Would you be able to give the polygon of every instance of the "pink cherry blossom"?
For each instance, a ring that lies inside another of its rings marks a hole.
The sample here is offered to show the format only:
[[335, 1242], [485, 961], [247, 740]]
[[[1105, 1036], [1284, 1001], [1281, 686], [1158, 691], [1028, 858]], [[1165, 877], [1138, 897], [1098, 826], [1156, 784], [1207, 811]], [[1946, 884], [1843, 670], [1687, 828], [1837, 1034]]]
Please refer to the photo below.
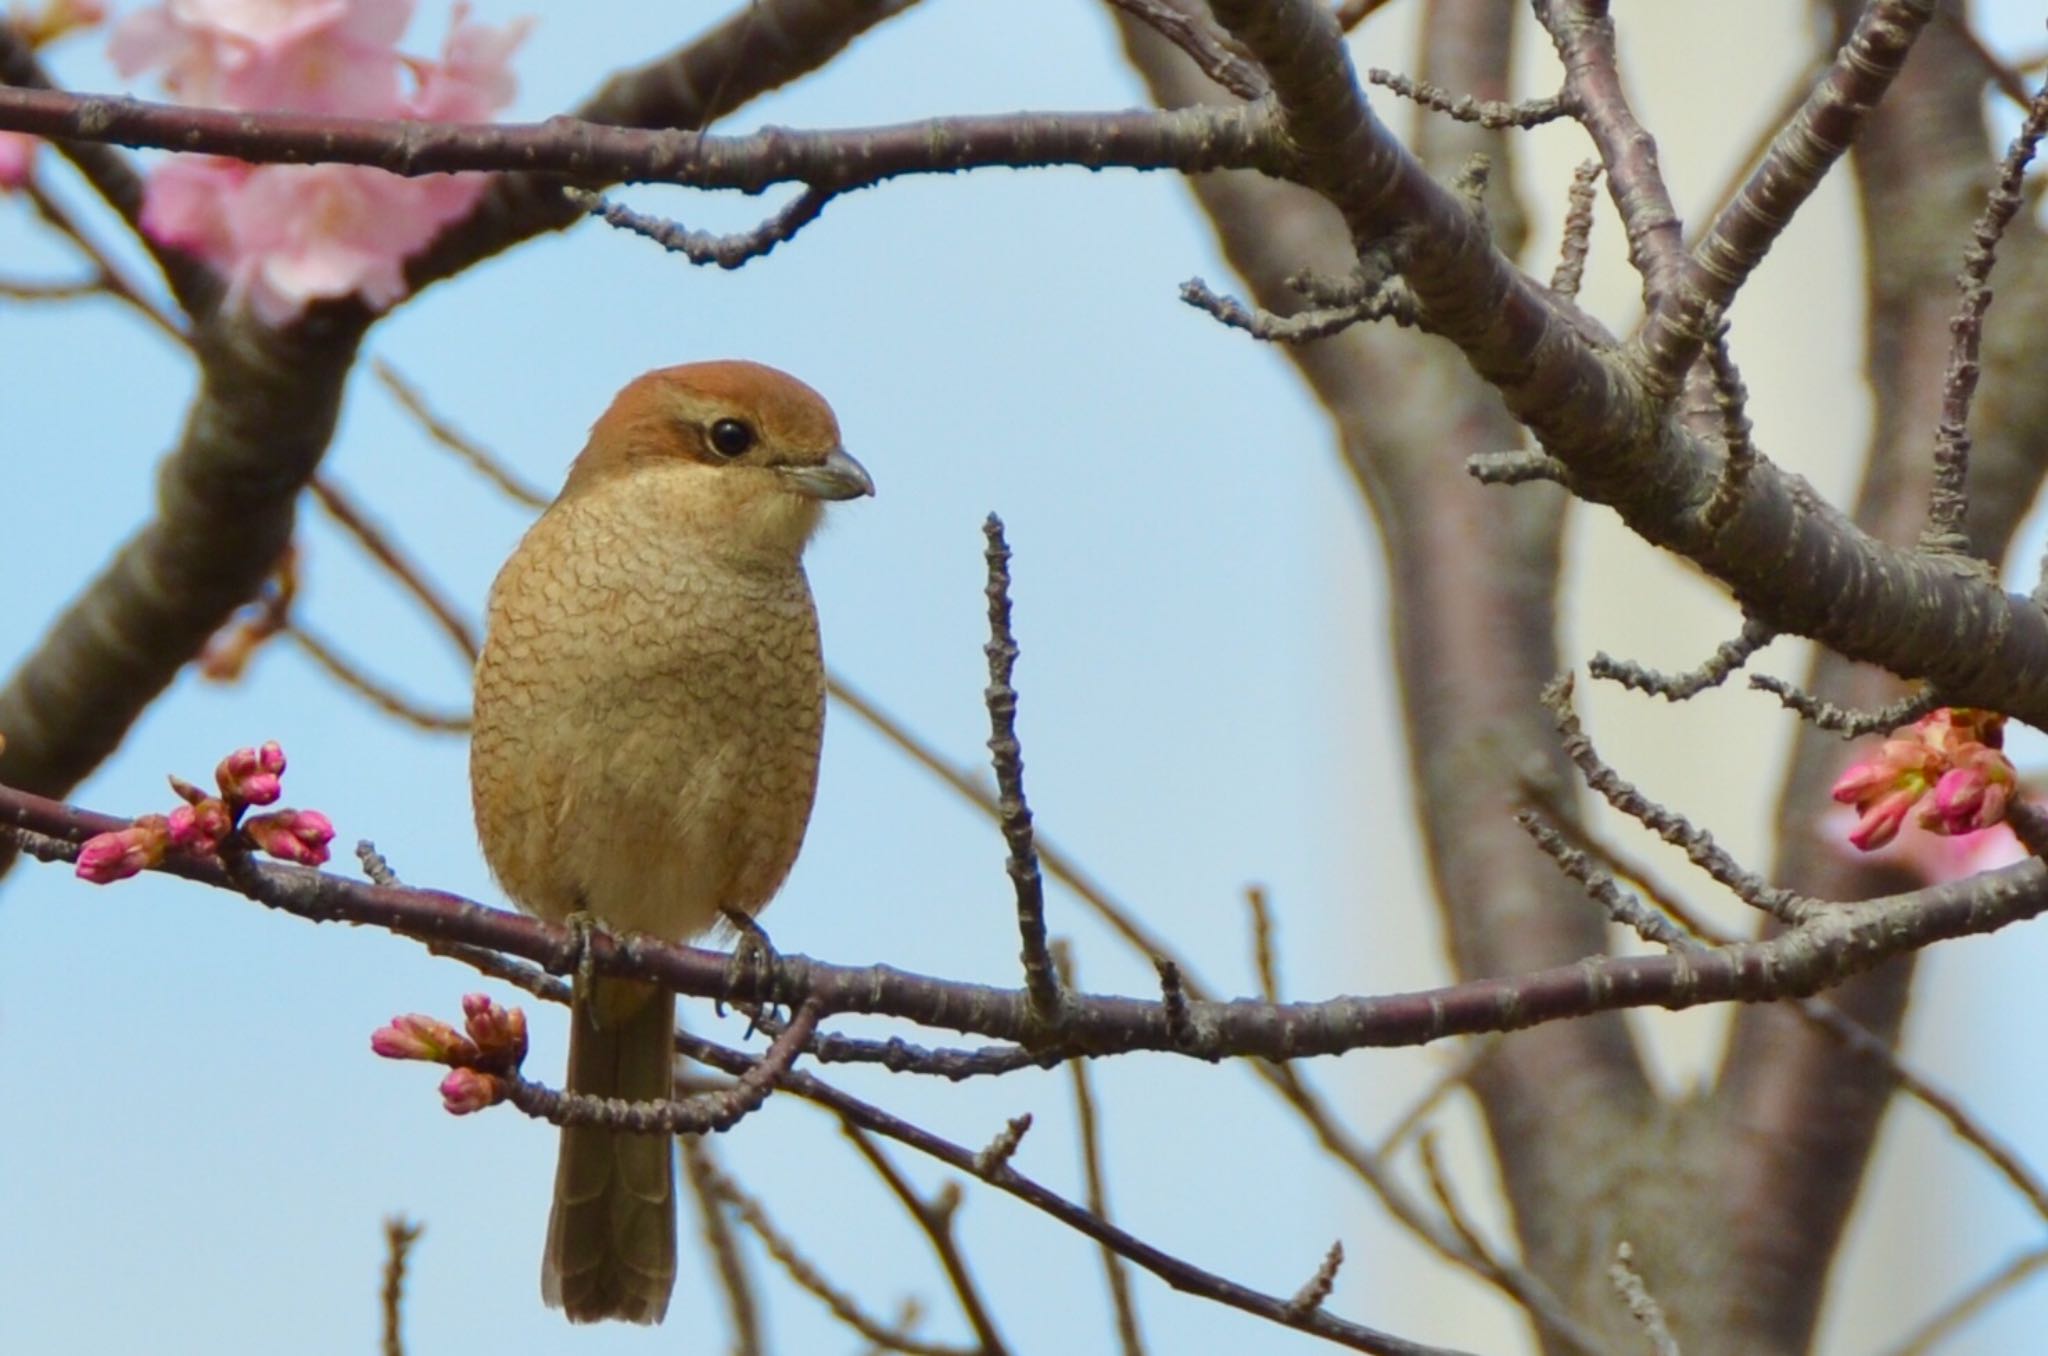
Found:
[[183, 102], [220, 107], [381, 116], [396, 104], [400, 61], [394, 46], [411, 16], [411, 0], [172, 0], [131, 14], [115, 28], [109, 54], [124, 77], [161, 70], [166, 88]]
[[170, 158], [149, 174], [140, 224], [151, 239], [220, 266], [233, 256], [235, 245], [225, 209], [253, 169], [242, 162], [212, 156], [182, 155]]
[[439, 63], [413, 62], [420, 83], [417, 93], [406, 102], [407, 115], [424, 120], [451, 122], [487, 122], [511, 103], [516, 92], [516, 79], [510, 71], [510, 59], [534, 25], [531, 18], [519, 18], [499, 29], [469, 21], [469, 5], [458, 3], [455, 7]]
[[[235, 108], [369, 117], [485, 121], [505, 106], [515, 91], [509, 61], [531, 25], [525, 20], [497, 28], [470, 22], [466, 5], [457, 5], [439, 62], [405, 57], [395, 47], [412, 13], [412, 0], [166, 0], [125, 20], [114, 33], [113, 57], [125, 75], [157, 70], [181, 100]], [[375, 309], [386, 309], [407, 293], [403, 264], [473, 206], [488, 177], [474, 174], [402, 178], [370, 167], [335, 165], [249, 165], [215, 157], [175, 156], [151, 174], [142, 221], [151, 238], [202, 258], [228, 278], [230, 299], [273, 326], [290, 323], [312, 302], [355, 295]], [[417, 85], [409, 96], [401, 87], [408, 71]]]

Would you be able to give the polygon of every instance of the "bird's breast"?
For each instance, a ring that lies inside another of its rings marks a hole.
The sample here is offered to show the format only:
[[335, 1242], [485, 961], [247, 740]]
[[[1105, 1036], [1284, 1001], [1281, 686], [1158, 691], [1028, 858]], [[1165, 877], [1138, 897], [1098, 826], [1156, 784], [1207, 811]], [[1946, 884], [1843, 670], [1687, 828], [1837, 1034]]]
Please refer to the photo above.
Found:
[[815, 788], [824, 696], [816, 618], [799, 561], [730, 551], [665, 522], [636, 521], [629, 507], [564, 503], [542, 517], [509, 562], [493, 589], [488, 637], [477, 675], [471, 779], [485, 853], [506, 891], [525, 907], [553, 918], [586, 909], [612, 927], [681, 939], [705, 930], [725, 907], [758, 910], [779, 885], [801, 843]]

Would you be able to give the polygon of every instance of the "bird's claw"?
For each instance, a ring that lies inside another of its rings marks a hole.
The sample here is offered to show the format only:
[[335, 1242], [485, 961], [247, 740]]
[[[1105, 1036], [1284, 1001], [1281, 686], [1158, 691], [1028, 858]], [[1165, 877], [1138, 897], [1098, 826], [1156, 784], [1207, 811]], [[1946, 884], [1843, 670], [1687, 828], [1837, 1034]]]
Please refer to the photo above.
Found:
[[579, 909], [564, 918], [563, 925], [574, 953], [573, 979], [576, 992], [587, 993], [595, 979], [594, 960], [591, 944], [591, 936], [605, 932], [601, 923], [591, 912]]
[[714, 1005], [718, 1014], [723, 1017], [725, 1003], [742, 983], [749, 982], [759, 995], [746, 1034], [751, 1037], [763, 1015], [771, 1014], [780, 1003], [776, 990], [780, 971], [779, 957], [762, 926], [749, 913], [729, 907], [723, 911], [726, 921], [735, 929], [735, 944], [724, 973], [724, 996]]

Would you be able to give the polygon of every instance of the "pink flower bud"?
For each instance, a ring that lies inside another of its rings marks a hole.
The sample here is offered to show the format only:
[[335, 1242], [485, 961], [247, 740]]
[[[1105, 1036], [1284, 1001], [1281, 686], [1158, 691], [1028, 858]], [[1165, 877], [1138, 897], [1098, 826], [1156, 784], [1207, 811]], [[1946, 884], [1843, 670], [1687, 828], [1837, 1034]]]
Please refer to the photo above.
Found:
[[1884, 846], [1895, 837], [1911, 811], [1925, 793], [1923, 788], [1901, 788], [1858, 806], [1859, 819], [1848, 840], [1860, 850], [1868, 851]]
[[1942, 775], [1922, 809], [1919, 823], [1933, 832], [1950, 836], [1971, 833], [2002, 822], [2016, 778], [2012, 765], [2002, 752], [1981, 744], [1966, 745], [1955, 766]]
[[168, 831], [171, 844], [182, 851], [210, 854], [217, 851], [221, 841], [233, 829], [232, 816], [227, 806], [218, 798], [206, 797], [195, 803], [175, 808], [168, 817]]
[[446, 1063], [466, 1063], [475, 1059], [478, 1052], [474, 1043], [466, 1036], [447, 1024], [421, 1014], [404, 1014], [393, 1019], [390, 1024], [372, 1033], [371, 1042], [373, 1052], [385, 1058]]
[[222, 760], [216, 769], [216, 779], [222, 798], [232, 805], [267, 805], [275, 803], [281, 796], [281, 774], [286, 763], [281, 747], [274, 740], [260, 748], [240, 748]]
[[499, 1078], [473, 1069], [459, 1068], [454, 1070], [442, 1080], [439, 1089], [444, 1101], [444, 1107], [450, 1114], [463, 1115], [486, 1109], [504, 1098], [504, 1084]]
[[317, 811], [287, 809], [276, 813], [251, 817], [242, 823], [241, 829], [257, 847], [278, 859], [316, 867], [329, 859], [328, 845], [334, 837], [335, 831], [328, 817]]
[[81, 846], [74, 871], [80, 879], [102, 884], [131, 877], [162, 862], [170, 847], [169, 826], [164, 816], [146, 815], [135, 820], [128, 828], [95, 835]]
[[515, 1069], [522, 1063], [527, 1050], [527, 1027], [523, 1010], [517, 1007], [507, 1008], [498, 1005], [487, 995], [473, 992], [462, 999], [467, 1031], [480, 1051], [480, 1064], [493, 1068]]

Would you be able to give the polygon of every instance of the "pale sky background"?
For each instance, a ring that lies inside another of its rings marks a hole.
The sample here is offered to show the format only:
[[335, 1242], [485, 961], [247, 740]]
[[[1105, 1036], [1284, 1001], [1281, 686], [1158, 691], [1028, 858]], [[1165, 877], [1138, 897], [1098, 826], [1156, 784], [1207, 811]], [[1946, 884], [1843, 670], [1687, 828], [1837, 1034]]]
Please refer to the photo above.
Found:
[[[983, 759], [981, 516], [1001, 511], [1015, 551], [1021, 729], [1038, 823], [1230, 992], [1252, 990], [1242, 887], [1271, 888], [1291, 996], [1417, 988], [1445, 978], [1440, 943], [1412, 849], [1395, 704], [1386, 676], [1378, 546], [1320, 415], [1283, 359], [1180, 305], [1183, 278], [1232, 284], [1183, 185], [1166, 175], [999, 172], [896, 182], [837, 202], [801, 239], [735, 274], [698, 269], [596, 223], [520, 248], [401, 308], [367, 342], [533, 481], [552, 486], [614, 388], [643, 368], [716, 355], [784, 365], [828, 395], [881, 494], [837, 512], [810, 559], [831, 663], [960, 762]], [[166, 878], [97, 889], [26, 863], [0, 891], [0, 1348], [25, 1353], [374, 1350], [384, 1214], [423, 1220], [406, 1308], [414, 1354], [721, 1350], [722, 1315], [687, 1213], [680, 1282], [667, 1327], [570, 1330], [539, 1305], [536, 1276], [556, 1134], [508, 1110], [457, 1120], [439, 1110], [433, 1069], [373, 1059], [368, 1032], [402, 1010], [452, 1015], [475, 975], [382, 932], [319, 927]], [[1245, 1070], [1144, 1055], [1095, 1065], [1117, 1219], [1144, 1237], [1242, 1283], [1291, 1294], [1337, 1237], [1348, 1250], [1331, 1309], [1415, 1339], [1508, 1354], [1526, 1348], [1518, 1321], [1407, 1242]], [[0, 663], [10, 668], [116, 539], [142, 521], [192, 385], [185, 356], [111, 304], [0, 308], [9, 530], [0, 536]], [[393, 725], [278, 644], [233, 688], [183, 678], [75, 799], [116, 814], [166, 809], [165, 772], [202, 780], [227, 749], [276, 737], [291, 754], [286, 800], [329, 812], [344, 844], [373, 837], [406, 878], [495, 902], [469, 823], [463, 743]], [[835, 709], [809, 844], [767, 924], [783, 950], [1008, 985], [1016, 982], [1014, 914], [996, 829]], [[949, 112], [1128, 106], [1143, 99], [1099, 4], [932, 0], [730, 124], [857, 125]], [[1902, 1104], [1837, 1278], [1824, 1351], [1869, 1352], [2040, 1234], [2040, 1223], [1917, 1108]], [[1746, 293], [1734, 321], [1762, 447], [1839, 497], [1865, 430], [1848, 183], [1838, 175]], [[1634, 89], [1684, 211], [1699, 213], [1806, 50], [1804, 5], [1626, 0], [1616, 6]], [[922, 1239], [821, 1112], [778, 1098], [714, 1147], [823, 1271], [882, 1317], [917, 1293], [930, 1337], [965, 1336]], [[1936, 950], [1914, 1014], [1910, 1050], [2024, 1153], [2048, 1161], [2029, 1031], [2042, 1019], [2038, 928]], [[421, 435], [362, 371], [327, 465], [473, 611], [526, 518]], [[1756, 863], [1787, 724], [1766, 698], [1736, 692], [1684, 711], [1602, 692], [1589, 701], [1607, 753]], [[1019, 1352], [1108, 1350], [1112, 1331], [1094, 1247], [996, 1192], [970, 1185], [959, 1228]], [[1619, 532], [1603, 512], [1576, 521], [1571, 659], [1600, 648], [1679, 668], [1735, 629], [1726, 600]], [[460, 705], [467, 675], [434, 629], [315, 512], [306, 514], [304, 618], [429, 705]], [[479, 3], [489, 21], [537, 11], [513, 118], [542, 118], [727, 12], [725, 5], [540, 4]], [[829, 1067], [832, 1081], [974, 1147], [1022, 1110], [1038, 1118], [1016, 1166], [1069, 1196], [1082, 1194], [1065, 1072], [953, 1085]], [[1176, 1293], [1140, 1272], [1133, 1283], [1153, 1351], [1308, 1352], [1324, 1345]], [[1362, 1052], [1308, 1069], [1373, 1137], [1443, 1063], [1442, 1052]], [[773, 1351], [852, 1352], [860, 1344], [753, 1248]], [[1055, 889], [1051, 926], [1074, 940], [1089, 989], [1151, 993], [1152, 971]], [[1556, 127], [1530, 138], [1519, 178], [1548, 255], [1580, 133]], [[1946, 1349], [1981, 1356], [2024, 1349], [2048, 1320], [2048, 1294], [2036, 1284]], [[67, 277], [72, 265], [16, 202], [0, 202], [0, 273]], [[771, 203], [636, 188], [623, 200], [706, 227], [751, 224]], [[1619, 329], [1634, 305], [1612, 216], [1602, 216], [1587, 303]], [[1653, 1019], [1674, 1085], [1686, 1085], [1722, 1016]], [[1401, 0], [1358, 41], [1360, 64], [1412, 67], [1412, 0]], [[2041, 5], [1979, 6], [2009, 50], [2036, 48]], [[55, 54], [79, 88], [116, 87], [91, 38]], [[561, 1018], [536, 1008], [535, 1077], [559, 1077]], [[436, 51], [448, 6], [426, 0], [407, 49]], [[1470, 1152], [1456, 1154], [1465, 1199], [1486, 1202], [1493, 1179]], [[928, 1191], [949, 1175], [904, 1149], [894, 1159]], [[1549, 54], [1530, 41], [1525, 86], [1551, 88]], [[1764, 667], [1796, 674], [1799, 651], [1781, 646]]]

